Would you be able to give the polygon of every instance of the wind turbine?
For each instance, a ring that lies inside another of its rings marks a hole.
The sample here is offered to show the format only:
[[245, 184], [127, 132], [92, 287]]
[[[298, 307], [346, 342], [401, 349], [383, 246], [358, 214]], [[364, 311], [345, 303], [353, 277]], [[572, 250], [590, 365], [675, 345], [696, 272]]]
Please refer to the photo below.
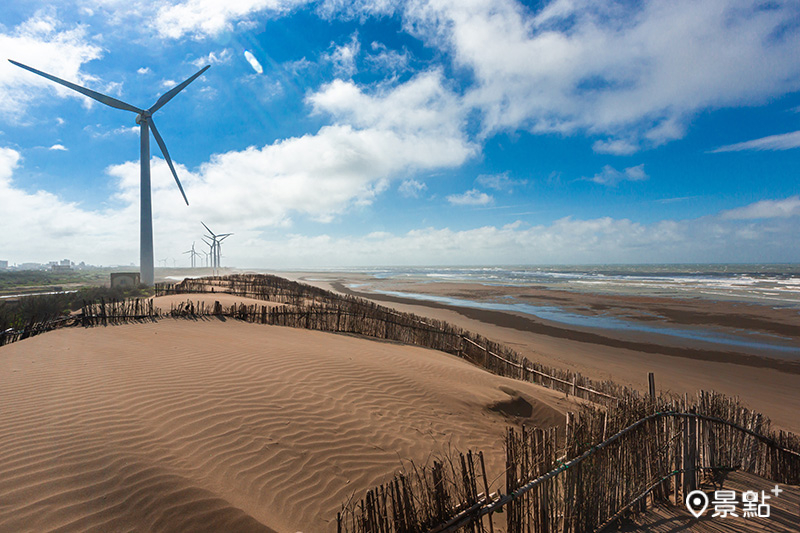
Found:
[[201, 256], [201, 254], [197, 253], [195, 250], [195, 242], [193, 242], [192, 247], [191, 249], [184, 252], [182, 253], [185, 254], [191, 254], [191, 268], [195, 269], [195, 257], [197, 256]]
[[212, 275], [217, 275], [217, 266], [216, 262], [218, 241], [214, 237], [211, 241], [205, 236], [201, 237], [205, 243], [209, 246], [209, 251], [206, 255], [207, 266], [212, 269]]
[[140, 275], [142, 284], [152, 286], [154, 282], [154, 268], [150, 163], [149, 131], [152, 130], [153, 135], [170, 169], [180, 191], [187, 205], [188, 201], [164, 142], [155, 125], [152, 115], [211, 66], [206, 66], [180, 84], [165, 93], [148, 109], [142, 109], [95, 91], [83, 87], [9, 59], [11, 63], [56, 83], [60, 84], [111, 107], [136, 113], [136, 123], [140, 125]]
[[201, 223], [209, 233], [213, 243], [210, 243], [212, 259], [212, 267], [216, 269], [220, 267], [221, 249], [221, 242], [226, 238], [234, 234], [233, 233], [219, 234], [214, 234], [201, 220]]

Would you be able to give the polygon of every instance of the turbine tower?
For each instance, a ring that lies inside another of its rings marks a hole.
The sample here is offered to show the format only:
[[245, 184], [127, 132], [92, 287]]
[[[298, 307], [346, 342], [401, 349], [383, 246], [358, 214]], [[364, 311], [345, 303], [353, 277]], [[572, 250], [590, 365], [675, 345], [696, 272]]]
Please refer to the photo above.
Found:
[[221, 250], [221, 242], [226, 238], [234, 234], [233, 233], [219, 234], [214, 234], [201, 220], [201, 223], [209, 233], [212, 240], [211, 244], [206, 241], [210, 246], [211, 250], [212, 268], [217, 269], [220, 267]]
[[189, 84], [206, 71], [211, 65], [206, 66], [180, 84], [165, 93], [148, 109], [142, 109], [95, 91], [83, 87], [9, 59], [11, 63], [56, 83], [60, 84], [111, 107], [136, 113], [136, 123], [140, 125], [140, 278], [142, 283], [149, 286], [154, 285], [154, 267], [150, 164], [149, 132], [151, 131], [169, 167], [186, 204], [188, 205], [188, 200], [175, 170], [165, 144], [156, 127], [152, 117], [155, 112], [162, 107]]
[[185, 254], [191, 254], [191, 268], [194, 269], [196, 264], [195, 259], [197, 256], [201, 256], [201, 254], [195, 251], [195, 242], [193, 242], [191, 249], [184, 252], [182, 253]]

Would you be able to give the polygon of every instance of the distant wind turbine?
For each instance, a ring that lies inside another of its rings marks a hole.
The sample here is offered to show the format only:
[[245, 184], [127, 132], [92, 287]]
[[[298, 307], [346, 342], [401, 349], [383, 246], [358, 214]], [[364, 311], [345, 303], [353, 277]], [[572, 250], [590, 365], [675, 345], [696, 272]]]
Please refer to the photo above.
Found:
[[215, 234], [201, 221], [201, 223], [209, 233], [212, 240], [210, 244], [211, 252], [212, 266], [215, 270], [220, 268], [221, 250], [221, 242], [226, 238], [234, 234], [233, 233]]
[[201, 254], [195, 251], [195, 242], [193, 242], [192, 247], [191, 249], [184, 252], [182, 253], [185, 254], [190, 254], [191, 260], [191, 268], [195, 268], [195, 257], [197, 256], [201, 256]]
[[216, 247], [216, 241], [209, 240], [206, 236], [201, 236], [202, 240], [209, 246], [209, 252], [205, 252], [206, 258], [206, 266], [214, 269], [214, 262], [213, 260], [215, 255]]
[[60, 84], [111, 107], [137, 113], [136, 122], [140, 126], [140, 272], [141, 283], [152, 286], [154, 282], [154, 267], [150, 168], [149, 130], [152, 130], [153, 135], [188, 206], [188, 201], [164, 142], [155, 125], [152, 115], [211, 66], [206, 66], [180, 84], [165, 93], [148, 109], [141, 109], [111, 97], [75, 84], [9, 59], [11, 63], [54, 82]]

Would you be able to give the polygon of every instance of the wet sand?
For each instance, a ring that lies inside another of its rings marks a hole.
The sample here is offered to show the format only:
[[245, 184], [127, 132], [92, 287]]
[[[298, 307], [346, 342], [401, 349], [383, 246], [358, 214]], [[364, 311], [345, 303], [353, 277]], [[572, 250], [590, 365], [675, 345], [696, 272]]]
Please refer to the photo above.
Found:
[[330, 289], [362, 297], [406, 311], [447, 321], [510, 346], [529, 359], [552, 366], [568, 368], [598, 380], [608, 379], [646, 391], [648, 372], [655, 372], [657, 389], [678, 394], [694, 394], [700, 390], [713, 390], [740, 398], [750, 407], [767, 415], [776, 427], [800, 433], [800, 362], [791, 356], [747, 347], [720, 345], [695, 340], [636, 332], [576, 327], [540, 319], [528, 314], [470, 308], [373, 293], [376, 289], [500, 302], [507, 296], [544, 305], [556, 305], [576, 313], [606, 313], [610, 315], [685, 327], [698, 326], [741, 335], [744, 329], [759, 335], [781, 335], [783, 344], [800, 346], [800, 317], [796, 309], [775, 309], [763, 305], [712, 301], [588, 294], [537, 288], [502, 287], [457, 283], [424, 283], [374, 279], [359, 273], [291, 273], [295, 279]]

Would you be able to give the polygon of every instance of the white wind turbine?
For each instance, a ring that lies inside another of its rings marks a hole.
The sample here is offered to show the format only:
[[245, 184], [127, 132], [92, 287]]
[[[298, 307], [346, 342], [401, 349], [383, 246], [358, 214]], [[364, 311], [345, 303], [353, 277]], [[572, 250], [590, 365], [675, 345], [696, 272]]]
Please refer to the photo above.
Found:
[[206, 241], [210, 246], [211, 252], [212, 266], [215, 270], [220, 268], [221, 250], [221, 242], [226, 238], [234, 234], [233, 233], [219, 234], [214, 234], [201, 220], [201, 223], [209, 233], [212, 240], [211, 244]]
[[191, 260], [191, 268], [195, 268], [196, 263], [195, 258], [199, 256], [200, 257], [202, 257], [201, 254], [195, 251], [195, 242], [193, 242], [191, 249], [184, 252], [182, 253], [185, 254], [190, 254]]
[[173, 165], [165, 144], [154, 123], [152, 115], [210, 67], [210, 64], [204, 67], [185, 81], [165, 93], [148, 109], [142, 109], [95, 91], [83, 87], [9, 59], [12, 64], [72, 89], [91, 98], [111, 107], [137, 113], [136, 122], [140, 126], [140, 278], [142, 283], [151, 286], [154, 282], [154, 268], [150, 166], [149, 131], [152, 130], [153, 135], [188, 206], [188, 201]]

